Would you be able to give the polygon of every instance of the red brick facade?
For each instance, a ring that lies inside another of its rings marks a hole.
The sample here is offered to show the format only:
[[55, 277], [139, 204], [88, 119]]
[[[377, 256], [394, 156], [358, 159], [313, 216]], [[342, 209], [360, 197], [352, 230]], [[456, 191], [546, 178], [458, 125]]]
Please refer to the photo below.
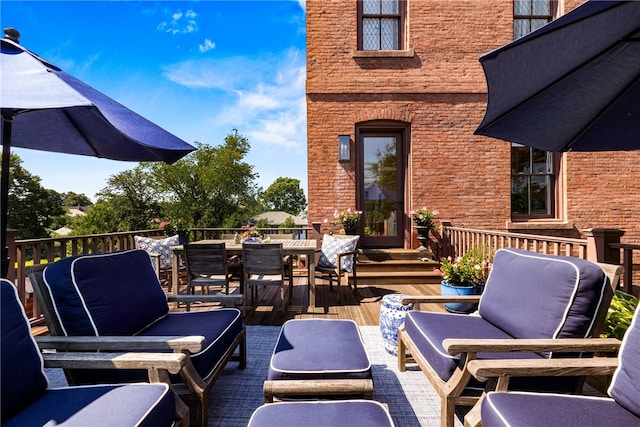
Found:
[[[459, 226], [581, 237], [581, 230], [589, 228], [619, 228], [627, 231], [622, 241], [631, 242], [640, 240], [640, 190], [638, 186], [640, 153], [569, 153], [563, 155], [564, 192], [560, 205], [561, 217], [552, 224], [548, 221], [516, 225], [510, 222], [510, 147], [508, 143], [490, 138], [474, 136], [473, 132], [483, 116], [486, 103], [486, 83], [478, 58], [484, 53], [513, 40], [512, 0], [470, 0], [464, 1], [408, 0], [408, 55], [367, 57], [357, 53], [357, 3], [353, 0], [307, 0], [307, 73], [308, 179], [309, 221], [315, 222], [330, 218], [335, 208], [356, 207], [356, 162], [340, 163], [338, 159], [338, 135], [351, 135], [353, 160], [357, 149], [356, 130], [358, 124], [374, 120], [402, 122], [410, 125], [410, 140], [407, 158], [404, 213], [401, 217], [407, 230], [411, 230], [408, 211], [424, 205], [440, 211], [439, 219], [446, 219]], [[565, 0], [565, 12], [577, 6], [581, 1]], [[404, 247], [415, 247], [415, 241], [407, 232]]]

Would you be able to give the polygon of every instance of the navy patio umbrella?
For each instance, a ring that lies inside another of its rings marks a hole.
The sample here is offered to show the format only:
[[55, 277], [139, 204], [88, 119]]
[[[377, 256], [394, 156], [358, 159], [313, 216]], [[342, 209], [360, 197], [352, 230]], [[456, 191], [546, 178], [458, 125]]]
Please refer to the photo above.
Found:
[[548, 151], [608, 151], [640, 149], [640, 1], [602, 1], [590, 0], [542, 28], [480, 57], [488, 87], [488, 101], [485, 115], [475, 133], [514, 142]]
[[8, 265], [6, 243], [7, 209], [9, 174], [9, 155], [11, 146], [39, 150], [82, 155], [125, 161], [163, 161], [171, 164], [196, 148], [70, 75], [21, 46], [18, 42], [19, 34], [15, 29], [5, 29], [5, 38], [1, 39], [0, 60], [0, 107], [2, 115], [2, 155], [0, 191], [0, 247], [2, 251], [2, 277], [6, 277]]

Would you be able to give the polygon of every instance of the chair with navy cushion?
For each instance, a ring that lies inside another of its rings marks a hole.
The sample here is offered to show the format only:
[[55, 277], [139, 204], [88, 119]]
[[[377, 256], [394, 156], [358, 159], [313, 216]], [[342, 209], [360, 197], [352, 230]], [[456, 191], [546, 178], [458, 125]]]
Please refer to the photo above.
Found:
[[[187, 366], [181, 372], [180, 376], [171, 379], [183, 399], [194, 402], [197, 425], [206, 424], [208, 409], [208, 391], [238, 347], [240, 368], [244, 368], [246, 361], [245, 329], [241, 312], [235, 308], [223, 308], [215, 310], [191, 312], [169, 312], [167, 299], [145, 251], [136, 249], [103, 254], [83, 255], [65, 258], [42, 269], [33, 269], [29, 275], [37, 298], [43, 307], [46, 322], [52, 335], [105, 337], [110, 336], [135, 336], [142, 340], [155, 337], [200, 336], [205, 337], [201, 350], [174, 349], [188, 354]], [[92, 384], [113, 381], [138, 381], [145, 373], [90, 371], [65, 370], [66, 377], [71, 384]], [[228, 297], [232, 295], [191, 296], [185, 298]], [[138, 344], [137, 348], [144, 349], [144, 344]]]
[[[604, 321], [609, 304], [621, 272], [622, 267], [601, 265], [573, 257], [546, 255], [519, 249], [502, 249], [496, 252], [493, 265], [482, 296], [472, 297], [401, 297], [402, 304], [415, 303], [461, 301], [470, 302], [474, 298], [479, 298], [479, 309], [477, 315], [468, 315], [439, 312], [413, 311], [408, 313], [398, 336], [398, 366], [400, 371], [405, 371], [407, 361], [415, 361], [441, 397], [441, 425], [453, 427], [455, 406], [474, 406], [486, 385], [473, 380], [466, 363], [474, 359], [543, 359], [555, 357], [555, 353], [530, 347], [525, 351], [518, 347], [523, 339], [589, 338], [598, 333]], [[570, 392], [581, 388], [584, 378], [537, 377], [515, 380], [519, 389]]]
[[[482, 425], [486, 427], [515, 425], [522, 426], [541, 426], [560, 425], [568, 427], [640, 426], [640, 348], [640, 310], [636, 310], [633, 320], [623, 339], [617, 358], [594, 358], [587, 361], [578, 359], [562, 359], [562, 366], [554, 367], [555, 375], [573, 375], [580, 371], [592, 375], [614, 375], [606, 397], [595, 396], [550, 394], [523, 392], [489, 392], [482, 402], [481, 409]], [[514, 367], [500, 366], [499, 361], [476, 361], [478, 366], [470, 365], [470, 369], [477, 375], [481, 375], [487, 379], [498, 375], [504, 378], [513, 375], [538, 375], [542, 372], [549, 372], [551, 361], [539, 361], [535, 365]], [[587, 349], [591, 344], [584, 344]]]
[[[163, 383], [151, 384], [145, 383], [121, 385], [107, 385], [76, 387], [48, 388], [48, 380], [43, 369], [48, 359], [43, 357], [32, 336], [29, 323], [22, 306], [19, 301], [15, 286], [6, 279], [0, 279], [1, 374], [1, 424], [7, 427], [14, 426], [47, 425], [62, 424], [70, 426], [170, 426], [176, 421], [176, 402], [173, 393], [168, 384]], [[76, 364], [83, 360], [79, 357]], [[78, 352], [77, 356], [84, 356]]]
[[332, 288], [334, 276], [337, 280], [338, 290], [338, 298], [340, 298], [341, 291], [341, 287], [343, 280], [348, 287], [350, 279], [353, 284], [353, 291], [357, 292], [357, 277], [356, 272], [358, 251], [357, 249], [360, 235], [334, 235], [324, 234], [318, 260], [315, 268], [316, 278], [326, 278], [329, 282], [330, 289]]
[[256, 409], [250, 419], [248, 427], [296, 427], [306, 425], [312, 425], [316, 427], [333, 427], [338, 426], [361, 427], [393, 427], [394, 424], [388, 411], [384, 405], [376, 401], [355, 399], [353, 400], [294, 402], [287, 402], [266, 404]]

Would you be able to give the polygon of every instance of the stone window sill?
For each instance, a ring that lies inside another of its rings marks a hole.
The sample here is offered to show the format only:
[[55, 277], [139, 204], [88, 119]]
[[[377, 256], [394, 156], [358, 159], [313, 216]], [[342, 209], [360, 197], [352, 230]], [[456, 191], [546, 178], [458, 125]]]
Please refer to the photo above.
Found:
[[354, 58], [411, 58], [415, 56], [415, 49], [409, 49], [407, 50], [352, 50], [351, 55]]
[[545, 220], [515, 221], [510, 221], [506, 221], [506, 226], [507, 230], [536, 230], [547, 229], [568, 230], [573, 229], [573, 224], [566, 221], [554, 220]]

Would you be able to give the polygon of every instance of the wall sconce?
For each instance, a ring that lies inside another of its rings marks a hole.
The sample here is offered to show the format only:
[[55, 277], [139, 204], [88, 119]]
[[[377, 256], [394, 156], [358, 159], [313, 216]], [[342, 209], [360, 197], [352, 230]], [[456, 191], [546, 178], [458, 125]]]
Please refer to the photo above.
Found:
[[350, 162], [350, 135], [339, 135], [339, 162]]

